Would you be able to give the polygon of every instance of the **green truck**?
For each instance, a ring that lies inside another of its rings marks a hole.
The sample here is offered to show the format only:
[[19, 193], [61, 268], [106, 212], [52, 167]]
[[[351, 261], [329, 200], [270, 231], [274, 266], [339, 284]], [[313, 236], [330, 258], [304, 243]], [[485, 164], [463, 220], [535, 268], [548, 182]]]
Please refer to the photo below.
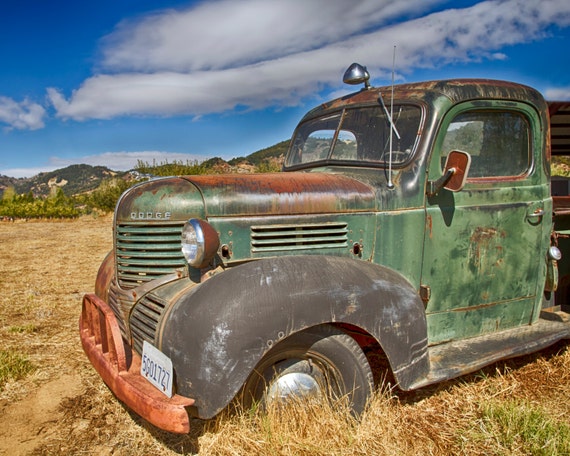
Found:
[[381, 375], [371, 365], [380, 359], [400, 389], [410, 390], [472, 372], [498, 360], [530, 353], [570, 337], [569, 267], [562, 255], [570, 230], [570, 205], [567, 182], [551, 195], [550, 154], [570, 152], [570, 102], [548, 102], [533, 88], [505, 81], [466, 79], [424, 82], [373, 88], [366, 67], [353, 63], [344, 75], [345, 83], [363, 85], [358, 91], [323, 104], [307, 113], [295, 130], [281, 173], [170, 177], [143, 182], [124, 192], [115, 209], [113, 229], [114, 247], [99, 269], [94, 293], [85, 294], [80, 321], [81, 343], [91, 363], [116, 396], [139, 415], [160, 428], [177, 433], [189, 432], [192, 417], [210, 419], [236, 399], [245, 405], [286, 400], [291, 397], [327, 395], [346, 396], [356, 414], [363, 409]]

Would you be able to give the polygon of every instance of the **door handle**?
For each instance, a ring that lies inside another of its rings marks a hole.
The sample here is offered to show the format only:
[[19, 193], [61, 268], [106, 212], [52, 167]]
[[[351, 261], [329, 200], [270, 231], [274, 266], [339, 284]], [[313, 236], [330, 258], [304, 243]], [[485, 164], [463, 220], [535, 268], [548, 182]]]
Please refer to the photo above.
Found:
[[527, 218], [533, 221], [536, 219], [541, 218], [545, 215], [545, 213], [544, 209], [540, 208], [537, 208], [534, 212], [527, 214]]

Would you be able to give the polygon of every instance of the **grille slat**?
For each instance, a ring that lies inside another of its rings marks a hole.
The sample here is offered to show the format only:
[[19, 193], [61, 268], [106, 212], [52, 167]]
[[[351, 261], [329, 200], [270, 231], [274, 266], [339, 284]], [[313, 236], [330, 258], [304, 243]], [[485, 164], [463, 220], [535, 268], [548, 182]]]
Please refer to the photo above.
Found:
[[165, 250], [164, 246], [159, 244], [157, 245], [148, 245], [148, 244], [143, 247], [142, 245], [130, 245], [128, 251], [131, 255], [136, 256], [151, 256], [153, 255], [159, 257], [174, 257], [179, 252], [176, 250]]
[[178, 267], [180, 263], [179, 259], [173, 256], [169, 257], [154, 255], [148, 255], [142, 256], [140, 255], [127, 257], [123, 255], [117, 257], [117, 261], [120, 265], [124, 264], [129, 265], [143, 265], [145, 266], [149, 264], [149, 260], [153, 262], [157, 260], [160, 261], [160, 267], [167, 265]]
[[116, 228], [116, 256], [118, 281], [121, 288], [127, 289], [135, 287], [160, 276], [170, 274], [181, 268], [187, 267], [181, 249], [181, 234], [183, 222], [176, 223], [150, 224], [139, 225], [135, 224], [118, 224]]
[[251, 247], [253, 253], [284, 251], [295, 251], [299, 250], [333, 248], [346, 247], [348, 242], [348, 229], [346, 223], [322, 223], [324, 224], [293, 225], [255, 226], [251, 228]]
[[117, 317], [117, 321], [122, 335], [126, 338], [127, 333], [125, 323], [126, 323], [122, 317], [119, 306], [118, 297], [118, 293], [116, 287], [116, 283], [113, 282], [109, 288], [108, 297], [108, 302], [116, 317]]
[[164, 303], [159, 299], [151, 294], [143, 297], [134, 308], [130, 318], [130, 326], [133, 340], [133, 344], [136, 350], [141, 353], [144, 340], [154, 344], [156, 332], [159, 322], [166, 307]]
[[122, 274], [123, 279], [125, 282], [129, 281], [138, 285], [145, 283], [151, 280], [153, 280], [161, 276], [163, 274], [147, 275], [133, 274], [129, 274], [123, 273], [125, 274]]
[[170, 235], [164, 235], [159, 232], [159, 233], [149, 235], [146, 233], [142, 234], [141, 232], [130, 232], [127, 234], [122, 234], [117, 236], [117, 240], [122, 241], [126, 243], [135, 242], [145, 241], [156, 242], [161, 242], [167, 244], [171, 242], [176, 239], [176, 236]]

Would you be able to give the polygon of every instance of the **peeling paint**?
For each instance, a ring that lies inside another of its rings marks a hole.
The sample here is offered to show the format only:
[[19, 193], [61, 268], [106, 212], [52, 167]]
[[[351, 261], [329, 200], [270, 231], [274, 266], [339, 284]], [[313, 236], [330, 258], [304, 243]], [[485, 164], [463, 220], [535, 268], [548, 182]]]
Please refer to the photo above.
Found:
[[231, 359], [228, 355], [227, 348], [227, 341], [231, 334], [231, 331], [227, 322], [222, 322], [213, 328], [209, 339], [205, 341], [200, 356], [203, 361], [203, 368], [200, 373], [206, 381], [218, 382], [222, 377], [227, 375], [228, 367], [235, 366], [236, 361]]

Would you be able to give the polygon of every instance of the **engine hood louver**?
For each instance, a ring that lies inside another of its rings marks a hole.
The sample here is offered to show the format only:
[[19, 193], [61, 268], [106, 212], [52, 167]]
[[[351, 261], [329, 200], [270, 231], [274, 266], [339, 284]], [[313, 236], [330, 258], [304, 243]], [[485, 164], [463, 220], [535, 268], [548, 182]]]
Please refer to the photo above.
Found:
[[310, 249], [323, 249], [345, 247], [349, 244], [347, 236], [348, 230], [345, 222], [333, 223], [294, 225], [253, 226], [251, 229], [251, 239], [252, 253], [256, 253], [303, 250]]

